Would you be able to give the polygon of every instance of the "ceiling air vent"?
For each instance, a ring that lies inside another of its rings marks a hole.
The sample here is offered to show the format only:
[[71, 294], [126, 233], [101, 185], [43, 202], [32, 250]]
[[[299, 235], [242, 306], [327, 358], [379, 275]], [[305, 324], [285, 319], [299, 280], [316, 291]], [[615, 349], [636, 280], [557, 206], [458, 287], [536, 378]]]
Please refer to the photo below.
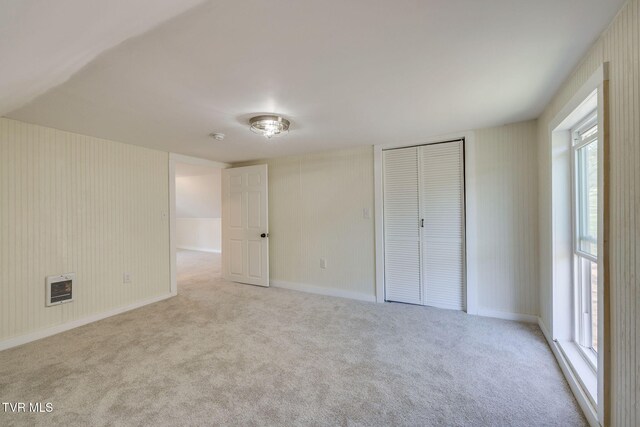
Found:
[[66, 274], [53, 276], [48, 276], [46, 279], [46, 306], [52, 306], [73, 301], [73, 286], [75, 277], [75, 273], [70, 273]]

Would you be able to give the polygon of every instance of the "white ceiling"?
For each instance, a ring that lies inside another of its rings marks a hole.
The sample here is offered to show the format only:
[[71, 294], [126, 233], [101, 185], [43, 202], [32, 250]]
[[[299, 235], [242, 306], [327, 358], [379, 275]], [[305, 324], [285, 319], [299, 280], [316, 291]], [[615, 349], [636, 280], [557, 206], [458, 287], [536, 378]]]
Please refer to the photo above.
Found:
[[171, 0], [58, 0], [54, 1], [38, 0], [0, 0], [0, 56], [2, 63], [0, 70], [0, 116], [8, 113], [65, 81], [101, 53], [132, 37], [143, 33], [155, 26], [191, 8], [204, 0], [182, 0], [178, 2]]
[[[290, 0], [209, 0], [186, 11], [172, 10], [175, 17], [136, 37], [160, 18], [159, 12], [135, 26], [121, 24], [111, 6], [125, 16], [143, 16], [157, 0], [130, 1], [94, 2], [94, 7], [74, 8], [83, 1], [67, 1], [68, 6], [47, 6], [63, 26], [46, 25], [51, 34], [38, 31], [40, 20], [21, 19], [20, 28], [9, 29], [13, 43], [0, 43], [3, 64], [0, 81], [5, 73], [16, 76], [26, 67], [30, 77], [19, 82], [7, 102], [3, 91], [0, 107], [24, 101], [43, 90], [33, 90], [21, 97], [18, 90], [35, 86], [39, 77], [58, 84], [25, 105], [8, 113], [8, 117], [86, 134], [214, 160], [230, 162], [392, 141], [417, 142], [431, 136], [537, 118], [556, 90], [621, 7], [625, 0], [349, 0], [298, 1]], [[276, 111], [292, 120], [291, 133], [268, 142], [249, 131], [247, 121], [253, 114]], [[59, 65], [84, 62], [128, 35], [129, 39], [102, 53], [63, 83], [47, 73], [64, 67], [67, 75], [72, 68]], [[65, 8], [85, 18], [72, 30], [63, 25]], [[228, 135], [222, 142], [207, 138], [212, 130]], [[70, 48], [82, 41], [83, 62]], [[29, 33], [32, 27], [37, 32], [24, 41], [14, 33]], [[35, 49], [43, 58], [32, 59], [24, 49]], [[27, 0], [32, 7], [49, 3]], [[5, 50], [17, 60], [6, 62]]]

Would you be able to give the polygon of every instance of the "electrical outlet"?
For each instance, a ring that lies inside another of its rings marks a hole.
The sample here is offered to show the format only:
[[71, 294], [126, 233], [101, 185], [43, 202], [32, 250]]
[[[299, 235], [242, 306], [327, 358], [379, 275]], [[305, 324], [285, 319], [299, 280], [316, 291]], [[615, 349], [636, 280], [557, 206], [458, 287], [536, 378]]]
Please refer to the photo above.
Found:
[[132, 277], [134, 276], [130, 273], [126, 272], [123, 275], [123, 283], [126, 284], [130, 284], [132, 281]]
[[320, 268], [325, 269], [326, 269], [327, 265], [326, 259], [325, 258], [321, 258], [320, 261]]
[[161, 213], [161, 219], [163, 220], [167, 220], [168, 218], [168, 212], [164, 210], [162, 210]]
[[363, 218], [366, 219], [371, 219], [371, 209], [369, 208], [363, 208]]

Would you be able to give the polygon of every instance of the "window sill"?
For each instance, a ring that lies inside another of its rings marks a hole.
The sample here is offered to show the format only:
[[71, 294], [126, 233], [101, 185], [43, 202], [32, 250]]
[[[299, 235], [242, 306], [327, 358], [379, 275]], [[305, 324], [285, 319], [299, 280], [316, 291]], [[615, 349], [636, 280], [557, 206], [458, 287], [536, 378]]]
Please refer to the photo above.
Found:
[[581, 387], [589, 399], [594, 408], [597, 407], [597, 374], [590, 363], [586, 360], [584, 351], [574, 342], [564, 341], [557, 341], [558, 346], [569, 365], [579, 382]]
[[576, 345], [582, 356], [587, 362], [592, 371], [597, 375], [597, 353], [592, 349], [588, 349], [584, 347], [577, 345]]

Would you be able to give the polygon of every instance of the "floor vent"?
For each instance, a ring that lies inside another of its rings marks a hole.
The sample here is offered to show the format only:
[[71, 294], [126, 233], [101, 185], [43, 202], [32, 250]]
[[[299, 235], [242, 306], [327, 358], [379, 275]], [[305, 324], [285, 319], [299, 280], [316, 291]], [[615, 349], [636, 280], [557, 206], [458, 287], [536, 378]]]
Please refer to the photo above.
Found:
[[75, 277], [75, 273], [72, 273], [54, 276], [48, 276], [46, 279], [46, 306], [51, 306], [65, 303], [73, 301], [73, 285]]

